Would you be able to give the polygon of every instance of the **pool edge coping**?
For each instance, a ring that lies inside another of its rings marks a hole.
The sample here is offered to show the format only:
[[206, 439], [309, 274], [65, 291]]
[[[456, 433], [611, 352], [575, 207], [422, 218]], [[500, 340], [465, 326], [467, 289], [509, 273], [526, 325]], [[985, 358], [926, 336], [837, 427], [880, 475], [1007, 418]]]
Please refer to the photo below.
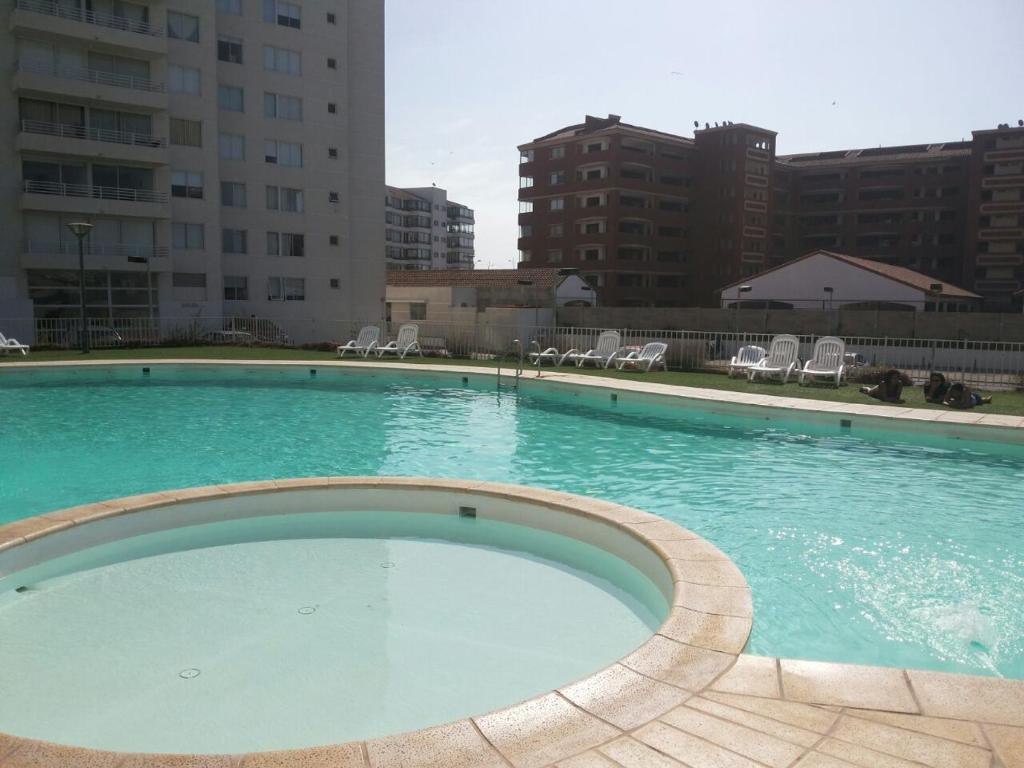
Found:
[[[867, 403], [851, 403], [713, 389], [576, 374], [555, 369], [537, 369], [531, 366], [519, 378], [520, 382], [573, 385], [703, 403], [722, 403], [756, 410], [767, 409], [783, 413], [802, 413], [877, 419], [881, 425], [897, 423], [942, 425], [955, 428], [969, 435], [977, 426], [1008, 435], [1024, 434], [1024, 417], [980, 412], [976, 410], [938, 410]], [[456, 375], [499, 376], [498, 369], [464, 365], [407, 364], [395, 361], [370, 362], [354, 360], [251, 360], [247, 359], [137, 358], [124, 360], [37, 361], [7, 362], [0, 366], [0, 375], [4, 370], [89, 367], [166, 365], [343, 368], [355, 370], [384, 370]]]

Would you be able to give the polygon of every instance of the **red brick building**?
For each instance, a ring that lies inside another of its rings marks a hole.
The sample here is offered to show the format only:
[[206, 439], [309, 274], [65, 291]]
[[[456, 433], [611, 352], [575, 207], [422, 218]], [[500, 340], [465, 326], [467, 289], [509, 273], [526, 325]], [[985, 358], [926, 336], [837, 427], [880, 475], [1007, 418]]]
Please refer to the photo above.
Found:
[[971, 141], [775, 156], [775, 132], [744, 124], [728, 124], [696, 130], [693, 139], [622, 123], [612, 114], [558, 130], [520, 147], [520, 266], [577, 266], [608, 305], [661, 306], [714, 305], [716, 288], [822, 247], [912, 269], [978, 291], [992, 310], [1007, 307], [1024, 280], [1024, 126], [975, 132]]

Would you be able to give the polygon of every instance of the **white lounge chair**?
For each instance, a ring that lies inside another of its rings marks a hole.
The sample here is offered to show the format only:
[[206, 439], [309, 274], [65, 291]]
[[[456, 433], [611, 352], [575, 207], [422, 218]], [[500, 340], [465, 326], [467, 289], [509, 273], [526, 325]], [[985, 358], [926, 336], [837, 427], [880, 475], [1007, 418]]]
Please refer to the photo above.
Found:
[[576, 349], [570, 349], [567, 353], [562, 353], [555, 347], [541, 348], [539, 343], [535, 340], [530, 343], [533, 350], [527, 356], [529, 363], [538, 367], [545, 363], [557, 366], [562, 365], [570, 355], [578, 353]]
[[638, 352], [634, 350], [624, 357], [619, 358], [616, 364], [619, 371], [626, 368], [648, 372], [655, 366], [667, 370], [665, 357], [667, 349], [667, 344], [663, 342], [649, 342]]
[[0, 334], [0, 350], [6, 353], [19, 351], [25, 356], [30, 350], [30, 345], [21, 344], [17, 339], [5, 337], [1, 332]]
[[405, 324], [400, 327], [396, 340], [392, 340], [385, 345], [376, 347], [377, 358], [382, 358], [385, 354], [395, 354], [402, 360], [411, 352], [417, 352], [422, 358], [422, 352], [418, 339], [419, 326], [415, 324]]
[[798, 382], [801, 386], [821, 378], [825, 378], [834, 383], [837, 389], [840, 385], [845, 371], [845, 342], [834, 336], [821, 337], [816, 341], [811, 359], [806, 362], [803, 368], [799, 373]]
[[377, 348], [380, 335], [380, 329], [376, 326], [366, 326], [361, 329], [357, 338], [337, 347], [337, 355], [341, 359], [347, 351], [359, 354], [364, 357], [366, 357]]
[[758, 378], [778, 379], [783, 383], [787, 383], [789, 378], [799, 366], [798, 354], [799, 350], [799, 341], [795, 336], [787, 334], [776, 335], [772, 340], [766, 357], [748, 369], [748, 381], [754, 381]]
[[750, 368], [758, 363], [766, 357], [767, 353], [765, 349], [759, 346], [753, 345], [747, 345], [740, 348], [735, 356], [731, 358], [728, 370], [728, 377], [733, 377], [738, 373], [742, 375], [746, 375]]
[[563, 361], [575, 363], [577, 367], [583, 367], [589, 362], [594, 363], [595, 367], [607, 368], [614, 364], [622, 348], [620, 334], [616, 331], [603, 331], [600, 335], [596, 346], [585, 353], [581, 353], [575, 349], [569, 350], [563, 357]]

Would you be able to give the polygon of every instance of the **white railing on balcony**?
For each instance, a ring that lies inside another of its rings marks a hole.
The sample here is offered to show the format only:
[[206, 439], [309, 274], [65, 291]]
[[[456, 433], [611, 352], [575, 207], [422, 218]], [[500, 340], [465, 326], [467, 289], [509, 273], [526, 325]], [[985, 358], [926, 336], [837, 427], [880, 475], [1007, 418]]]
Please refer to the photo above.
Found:
[[21, 120], [21, 132], [52, 136], [60, 138], [69, 138], [154, 148], [162, 148], [166, 146], [166, 139], [143, 133], [112, 130], [96, 128], [78, 125], [55, 123], [32, 120]]
[[132, 202], [161, 203], [166, 203], [168, 199], [168, 193], [151, 190], [89, 185], [83, 184], [70, 184], [45, 181], [25, 180], [23, 190], [28, 193], [69, 197], [81, 197]]
[[[166, 258], [169, 254], [168, 246], [159, 246], [140, 244], [101, 243], [93, 242], [91, 237], [86, 239], [83, 244], [85, 255], [130, 258]], [[78, 255], [78, 242], [65, 242], [33, 240], [29, 239], [22, 243], [22, 253], [37, 255]]]
[[112, 29], [125, 31], [150, 36], [163, 36], [164, 30], [147, 22], [129, 19], [118, 15], [70, 7], [56, 0], [15, 0], [15, 9], [29, 11], [95, 25]]
[[163, 92], [165, 88], [163, 83], [158, 83], [146, 78], [139, 77], [85, 68], [58, 66], [54, 63], [19, 60], [17, 64], [17, 71], [38, 74], [48, 75], [62, 78], [150, 92]]

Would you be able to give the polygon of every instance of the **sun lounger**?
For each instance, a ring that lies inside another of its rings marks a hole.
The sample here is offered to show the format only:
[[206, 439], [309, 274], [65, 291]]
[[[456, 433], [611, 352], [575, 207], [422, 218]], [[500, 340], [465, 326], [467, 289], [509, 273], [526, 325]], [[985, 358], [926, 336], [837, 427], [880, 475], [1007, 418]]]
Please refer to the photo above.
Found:
[[417, 352], [422, 358], [422, 352], [418, 339], [419, 327], [415, 324], [404, 324], [399, 329], [397, 339], [389, 342], [385, 345], [376, 347], [378, 359], [386, 354], [395, 354], [402, 360], [411, 352]]
[[634, 370], [642, 370], [649, 373], [653, 366], [667, 370], [665, 357], [667, 349], [667, 344], [662, 342], [649, 342], [638, 352], [634, 350], [624, 357], [619, 358], [616, 364], [619, 371], [628, 368]]
[[812, 358], [806, 362], [803, 368], [799, 373], [798, 384], [803, 385], [824, 378], [834, 383], [836, 387], [840, 386], [845, 370], [845, 342], [835, 336], [827, 336], [817, 340], [814, 347]]
[[613, 365], [622, 348], [620, 334], [616, 331], [604, 331], [600, 335], [596, 346], [585, 353], [580, 353], [576, 349], [572, 349], [563, 356], [562, 362], [575, 363], [577, 367], [584, 367], [588, 362], [593, 363], [596, 367], [607, 368]]
[[760, 378], [778, 379], [785, 384], [799, 365], [798, 355], [799, 347], [799, 342], [796, 336], [785, 334], [775, 336], [772, 340], [766, 357], [748, 369], [748, 381], [754, 381]]
[[0, 351], [7, 352], [14, 352], [19, 351], [25, 356], [30, 350], [30, 345], [21, 344], [17, 339], [5, 337], [1, 332], [0, 335]]
[[728, 377], [733, 377], [737, 374], [746, 375], [751, 367], [755, 365], [765, 358], [767, 354], [766, 350], [760, 346], [748, 345], [740, 348], [735, 356], [731, 358], [728, 370]]
[[342, 358], [346, 352], [352, 352], [365, 357], [376, 349], [380, 335], [380, 329], [376, 326], [366, 326], [361, 329], [356, 339], [337, 347], [337, 354], [339, 358]]

